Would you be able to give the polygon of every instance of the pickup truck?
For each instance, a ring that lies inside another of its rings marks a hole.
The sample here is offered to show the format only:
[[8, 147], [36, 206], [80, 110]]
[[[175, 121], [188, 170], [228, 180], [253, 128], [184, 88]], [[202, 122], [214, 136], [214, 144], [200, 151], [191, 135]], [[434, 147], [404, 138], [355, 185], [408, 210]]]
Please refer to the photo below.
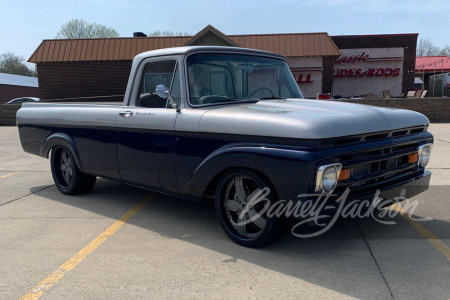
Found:
[[[434, 137], [427, 131], [429, 121], [424, 115], [408, 110], [383, 108], [333, 101], [311, 100], [304, 99], [284, 56], [262, 51], [231, 47], [196, 46], [164, 49], [141, 53], [134, 58], [122, 105], [39, 103], [25, 103], [17, 114], [17, 123], [24, 151], [50, 159], [52, 174], [56, 186], [62, 193], [71, 195], [86, 192], [92, 189], [98, 177], [109, 179], [190, 200], [214, 199], [217, 215], [223, 230], [235, 242], [246, 247], [259, 247], [281, 237], [287, 220], [266, 214], [267, 206], [281, 200], [296, 200], [298, 195], [325, 194], [341, 195], [349, 188], [349, 199], [369, 197], [379, 190], [385, 198], [406, 187], [406, 197], [412, 197], [428, 188], [431, 173], [425, 169], [429, 159]], [[264, 189], [268, 190], [262, 201], [253, 201]]]

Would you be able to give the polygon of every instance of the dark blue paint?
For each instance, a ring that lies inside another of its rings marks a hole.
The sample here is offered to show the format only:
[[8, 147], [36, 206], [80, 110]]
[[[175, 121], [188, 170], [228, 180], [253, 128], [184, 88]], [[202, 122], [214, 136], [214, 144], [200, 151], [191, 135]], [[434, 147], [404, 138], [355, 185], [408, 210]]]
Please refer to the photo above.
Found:
[[[79, 127], [74, 128], [49, 126], [34, 126], [20, 125], [19, 128], [22, 144], [25, 151], [38, 155], [43, 151], [44, 157], [51, 141], [65, 139], [78, 158], [80, 168], [87, 173], [111, 179], [121, 180], [125, 183], [131, 184], [196, 201], [200, 200], [212, 179], [225, 170], [235, 167], [243, 167], [256, 170], [269, 179], [281, 200], [296, 199], [297, 195], [312, 192], [315, 171], [318, 162], [322, 163], [337, 161], [339, 156], [348, 153], [387, 146], [413, 140], [423, 143], [432, 141], [432, 135], [427, 132], [346, 146], [322, 149], [317, 146], [319, 141], [248, 136], [158, 131], [139, 129], [127, 129]], [[386, 182], [377, 187], [385, 189], [391, 184], [399, 185], [399, 182]], [[411, 176], [421, 177], [424, 168], [416, 170]], [[49, 136], [56, 133], [55, 139], [47, 140]], [[405, 181], [411, 179], [404, 177]], [[359, 194], [364, 193], [361, 189]]]

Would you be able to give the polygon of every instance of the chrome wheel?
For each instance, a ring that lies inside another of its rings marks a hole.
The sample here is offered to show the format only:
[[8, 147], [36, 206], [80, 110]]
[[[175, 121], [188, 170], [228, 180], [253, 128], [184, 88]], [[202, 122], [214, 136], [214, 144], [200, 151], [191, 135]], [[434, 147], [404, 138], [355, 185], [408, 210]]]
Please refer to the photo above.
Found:
[[73, 178], [73, 162], [71, 158], [65, 149], [61, 149], [60, 162], [60, 168], [62, 177], [64, 180], [66, 184], [66, 186], [70, 186], [72, 184]]
[[223, 204], [224, 209], [229, 223], [239, 236], [252, 239], [257, 238], [263, 234], [267, 226], [267, 218], [264, 214], [270, 204], [267, 199], [259, 201], [260, 198], [263, 194], [262, 187], [254, 180], [250, 177], [245, 175], [238, 175], [231, 179], [226, 187]]
[[92, 189], [96, 181], [96, 176], [86, 174], [80, 171], [72, 152], [66, 146], [57, 146], [52, 148], [51, 159], [51, 163], [52, 175], [56, 186], [62, 193], [70, 195], [82, 193], [86, 192]]
[[216, 195], [215, 204], [216, 212], [223, 230], [231, 240], [240, 245], [254, 248], [263, 246], [280, 238], [285, 233], [286, 223], [284, 218], [272, 216], [268, 213], [270, 206], [277, 202], [277, 197], [276, 192], [270, 181], [262, 175], [252, 170], [241, 168], [236, 168], [229, 171], [222, 175], [216, 187]]

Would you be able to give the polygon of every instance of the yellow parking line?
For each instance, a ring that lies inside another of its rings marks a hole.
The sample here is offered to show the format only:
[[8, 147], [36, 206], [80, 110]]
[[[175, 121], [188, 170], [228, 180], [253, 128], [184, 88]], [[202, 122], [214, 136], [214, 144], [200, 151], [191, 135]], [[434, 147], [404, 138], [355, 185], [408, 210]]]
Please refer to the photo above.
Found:
[[37, 299], [47, 291], [55, 284], [63, 278], [65, 274], [66, 274], [73, 269], [117, 231], [131, 218], [151, 200], [151, 196], [147, 196], [119, 219], [77, 253], [63, 264], [56, 269], [56, 270], [37, 285], [27, 294], [21, 297], [20, 299]]
[[426, 229], [418, 222], [410, 218], [407, 212], [403, 210], [399, 204], [393, 204], [391, 208], [401, 213], [402, 217], [422, 236], [427, 239], [430, 244], [432, 245], [447, 258], [448, 261], [450, 261], [450, 247], [443, 241], [430, 231]]
[[0, 179], [3, 179], [14, 175], [22, 173], [23, 172], [13, 172], [15, 173], [11, 173], [6, 175], [0, 176]]

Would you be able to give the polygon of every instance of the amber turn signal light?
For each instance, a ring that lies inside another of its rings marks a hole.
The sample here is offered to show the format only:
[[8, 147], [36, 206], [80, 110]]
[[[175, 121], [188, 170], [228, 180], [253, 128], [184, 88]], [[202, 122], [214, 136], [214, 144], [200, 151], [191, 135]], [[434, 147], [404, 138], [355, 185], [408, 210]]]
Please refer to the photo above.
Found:
[[344, 169], [342, 169], [339, 176], [338, 180], [340, 181], [345, 180], [349, 178], [350, 178], [350, 169], [348, 168]]
[[408, 155], [408, 163], [416, 163], [418, 160], [418, 153], [415, 153]]

